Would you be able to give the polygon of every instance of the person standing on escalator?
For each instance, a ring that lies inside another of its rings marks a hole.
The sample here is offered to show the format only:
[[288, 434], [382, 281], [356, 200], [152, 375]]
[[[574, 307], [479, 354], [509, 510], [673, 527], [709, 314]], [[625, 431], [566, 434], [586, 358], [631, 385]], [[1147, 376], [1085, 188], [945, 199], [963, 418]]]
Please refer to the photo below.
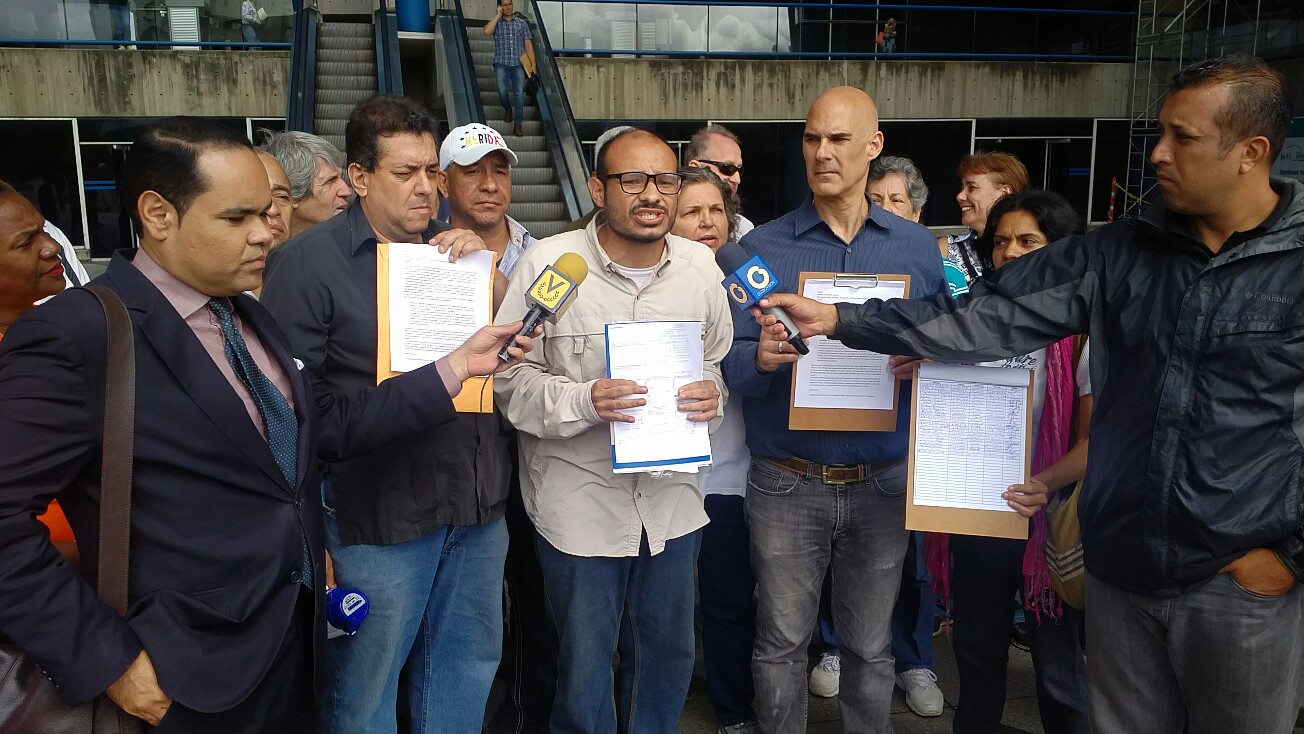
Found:
[[529, 26], [525, 18], [515, 17], [513, 0], [498, 0], [498, 13], [483, 28], [484, 35], [493, 37], [495, 42], [494, 65], [497, 89], [504, 112], [504, 122], [514, 122], [513, 133], [516, 137], [523, 135], [524, 100], [526, 81], [526, 71], [521, 58], [525, 54], [532, 58], [534, 54]]

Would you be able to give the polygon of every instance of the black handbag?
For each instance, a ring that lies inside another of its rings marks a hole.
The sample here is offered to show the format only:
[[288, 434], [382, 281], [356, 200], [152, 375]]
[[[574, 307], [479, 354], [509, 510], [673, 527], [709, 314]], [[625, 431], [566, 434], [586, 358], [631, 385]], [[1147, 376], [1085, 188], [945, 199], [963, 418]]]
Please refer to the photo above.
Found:
[[[101, 286], [87, 286], [104, 308], [107, 327], [107, 346], [99, 524], [98, 594], [120, 616], [126, 613], [134, 431], [135, 389], [134, 338], [127, 310], [115, 292]], [[144, 730], [144, 721], [122, 711], [105, 694], [79, 707], [70, 707], [37, 664], [15, 644], [0, 641], [0, 734], [138, 734]]]
[[537, 73], [529, 76], [525, 86], [525, 93], [528, 98], [535, 99], [540, 89], [540, 81]]

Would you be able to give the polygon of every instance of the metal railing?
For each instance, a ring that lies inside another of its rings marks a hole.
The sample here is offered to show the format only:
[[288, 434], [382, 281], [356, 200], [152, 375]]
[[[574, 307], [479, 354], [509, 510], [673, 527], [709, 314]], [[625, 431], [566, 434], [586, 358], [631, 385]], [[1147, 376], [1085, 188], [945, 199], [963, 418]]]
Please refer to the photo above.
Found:
[[312, 133], [314, 115], [316, 54], [319, 11], [309, 4], [296, 12], [295, 32], [292, 50], [287, 101], [286, 129]]
[[269, 3], [264, 7], [268, 14], [264, 22], [256, 28], [257, 41], [244, 43], [239, 2], [208, 3], [191, 0], [134, 0], [3, 0], [0, 6], [0, 46], [93, 46], [153, 48], [159, 47], [239, 49], [244, 48], [289, 49], [293, 33], [293, 13], [289, 11], [289, 4]]
[[[552, 50], [560, 55], [632, 55], [656, 57], [677, 57], [849, 59], [866, 58], [1070, 60], [1131, 62], [1135, 12], [1127, 2], [1112, 0], [1084, 9], [959, 6], [889, 3], [828, 3], [764, 0], [590, 0], [586, 2], [539, 0], [543, 23], [561, 42]], [[897, 19], [895, 49], [880, 42], [877, 36], [889, 18]]]
[[436, 22], [443, 37], [443, 45], [450, 81], [459, 79], [461, 83], [452, 83], [446, 93], [450, 95], [453, 117], [450, 124], [461, 125], [473, 122], [485, 123], [485, 115], [474, 66], [474, 61], [467, 34], [467, 28], [461, 0], [454, 0], [453, 10], [440, 9], [436, 13]]

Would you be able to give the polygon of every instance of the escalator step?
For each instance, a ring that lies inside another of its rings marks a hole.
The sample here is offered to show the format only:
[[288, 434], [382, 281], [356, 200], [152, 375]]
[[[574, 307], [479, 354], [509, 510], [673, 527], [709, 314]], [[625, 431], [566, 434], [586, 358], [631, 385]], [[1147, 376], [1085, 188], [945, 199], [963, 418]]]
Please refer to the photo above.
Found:
[[[498, 104], [499, 101], [496, 92], [493, 92], [491, 98], [482, 93], [482, 104], [487, 121], [499, 121], [503, 119], [505, 112], [503, 107]], [[526, 121], [539, 120], [539, 114], [537, 106], [527, 105], [524, 108], [524, 117]]]
[[550, 167], [518, 167], [512, 169], [511, 175], [514, 188], [520, 186], [556, 184], [556, 172]]
[[374, 64], [374, 49], [367, 50], [322, 48], [318, 50], [317, 57], [318, 63]]
[[318, 90], [314, 101], [316, 105], [348, 106], [342, 115], [327, 115], [331, 117], [347, 117], [353, 106], [375, 94], [376, 90], [374, 87], [368, 90]]
[[558, 220], [566, 219], [565, 204], [560, 202], [550, 203], [519, 203], [513, 202], [509, 209], [509, 214], [519, 221]]
[[319, 37], [360, 37], [370, 39], [374, 38], [374, 26], [368, 23], [325, 22], [319, 25]]
[[527, 136], [518, 137], [513, 135], [507, 138], [509, 147], [515, 152], [548, 151], [547, 139], [543, 135]]
[[564, 219], [558, 220], [523, 221], [519, 222], [537, 239], [544, 239], [560, 232], [568, 226], [569, 221]]
[[352, 103], [338, 104], [325, 104], [320, 102], [314, 105], [314, 118], [319, 120], [338, 119], [347, 119], [352, 111], [358, 103], [371, 96], [371, 92]]
[[509, 141], [508, 144], [516, 154], [519, 160], [518, 168], [543, 168], [548, 170], [552, 170], [551, 155], [546, 149], [540, 150], [529, 150], [519, 149], [514, 143]]
[[[525, 137], [542, 136], [544, 133], [541, 121], [527, 119], [522, 123], [523, 131]], [[488, 124], [505, 137], [514, 137], [513, 132], [514, 123], [510, 123], [504, 122], [499, 119], [489, 118]], [[509, 141], [509, 148], [511, 144]]]
[[513, 183], [512, 196], [513, 203], [553, 203], [562, 201], [561, 186], [554, 184], [542, 185], [518, 184], [514, 179]]
[[[333, 135], [344, 136], [347, 119], [325, 118], [314, 120], [314, 125], [316, 134], [324, 136]], [[339, 149], [343, 150], [342, 145]]]
[[323, 74], [319, 70], [316, 80], [316, 90], [374, 90], [377, 85], [377, 77], [373, 75], [337, 75]]
[[365, 62], [360, 63], [350, 62], [322, 62], [319, 55], [318, 62], [316, 66], [316, 74], [318, 79], [331, 76], [350, 76], [369, 77], [373, 85], [377, 77], [375, 65], [370, 58]]

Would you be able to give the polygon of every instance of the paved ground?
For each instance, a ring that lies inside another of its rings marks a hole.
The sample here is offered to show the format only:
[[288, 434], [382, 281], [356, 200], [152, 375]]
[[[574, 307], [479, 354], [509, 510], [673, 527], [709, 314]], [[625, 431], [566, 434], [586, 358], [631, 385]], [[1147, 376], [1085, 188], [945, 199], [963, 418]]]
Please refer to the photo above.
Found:
[[[942, 716], [930, 718], [919, 717], [909, 710], [899, 689], [895, 693], [892, 721], [895, 734], [919, 734], [950, 733], [958, 685], [953, 654], [946, 636], [935, 637], [936, 673], [947, 704]], [[1011, 734], [1042, 734], [1035, 696], [1035, 685], [1031, 660], [1027, 653], [1011, 647], [1008, 695], [1004, 719], [1005, 731]], [[686, 705], [680, 721], [683, 734], [715, 734], [716, 722], [706, 697], [699, 656], [699, 668], [693, 682], [694, 697]], [[836, 698], [824, 699], [811, 696], [807, 732], [823, 734], [843, 733]]]

